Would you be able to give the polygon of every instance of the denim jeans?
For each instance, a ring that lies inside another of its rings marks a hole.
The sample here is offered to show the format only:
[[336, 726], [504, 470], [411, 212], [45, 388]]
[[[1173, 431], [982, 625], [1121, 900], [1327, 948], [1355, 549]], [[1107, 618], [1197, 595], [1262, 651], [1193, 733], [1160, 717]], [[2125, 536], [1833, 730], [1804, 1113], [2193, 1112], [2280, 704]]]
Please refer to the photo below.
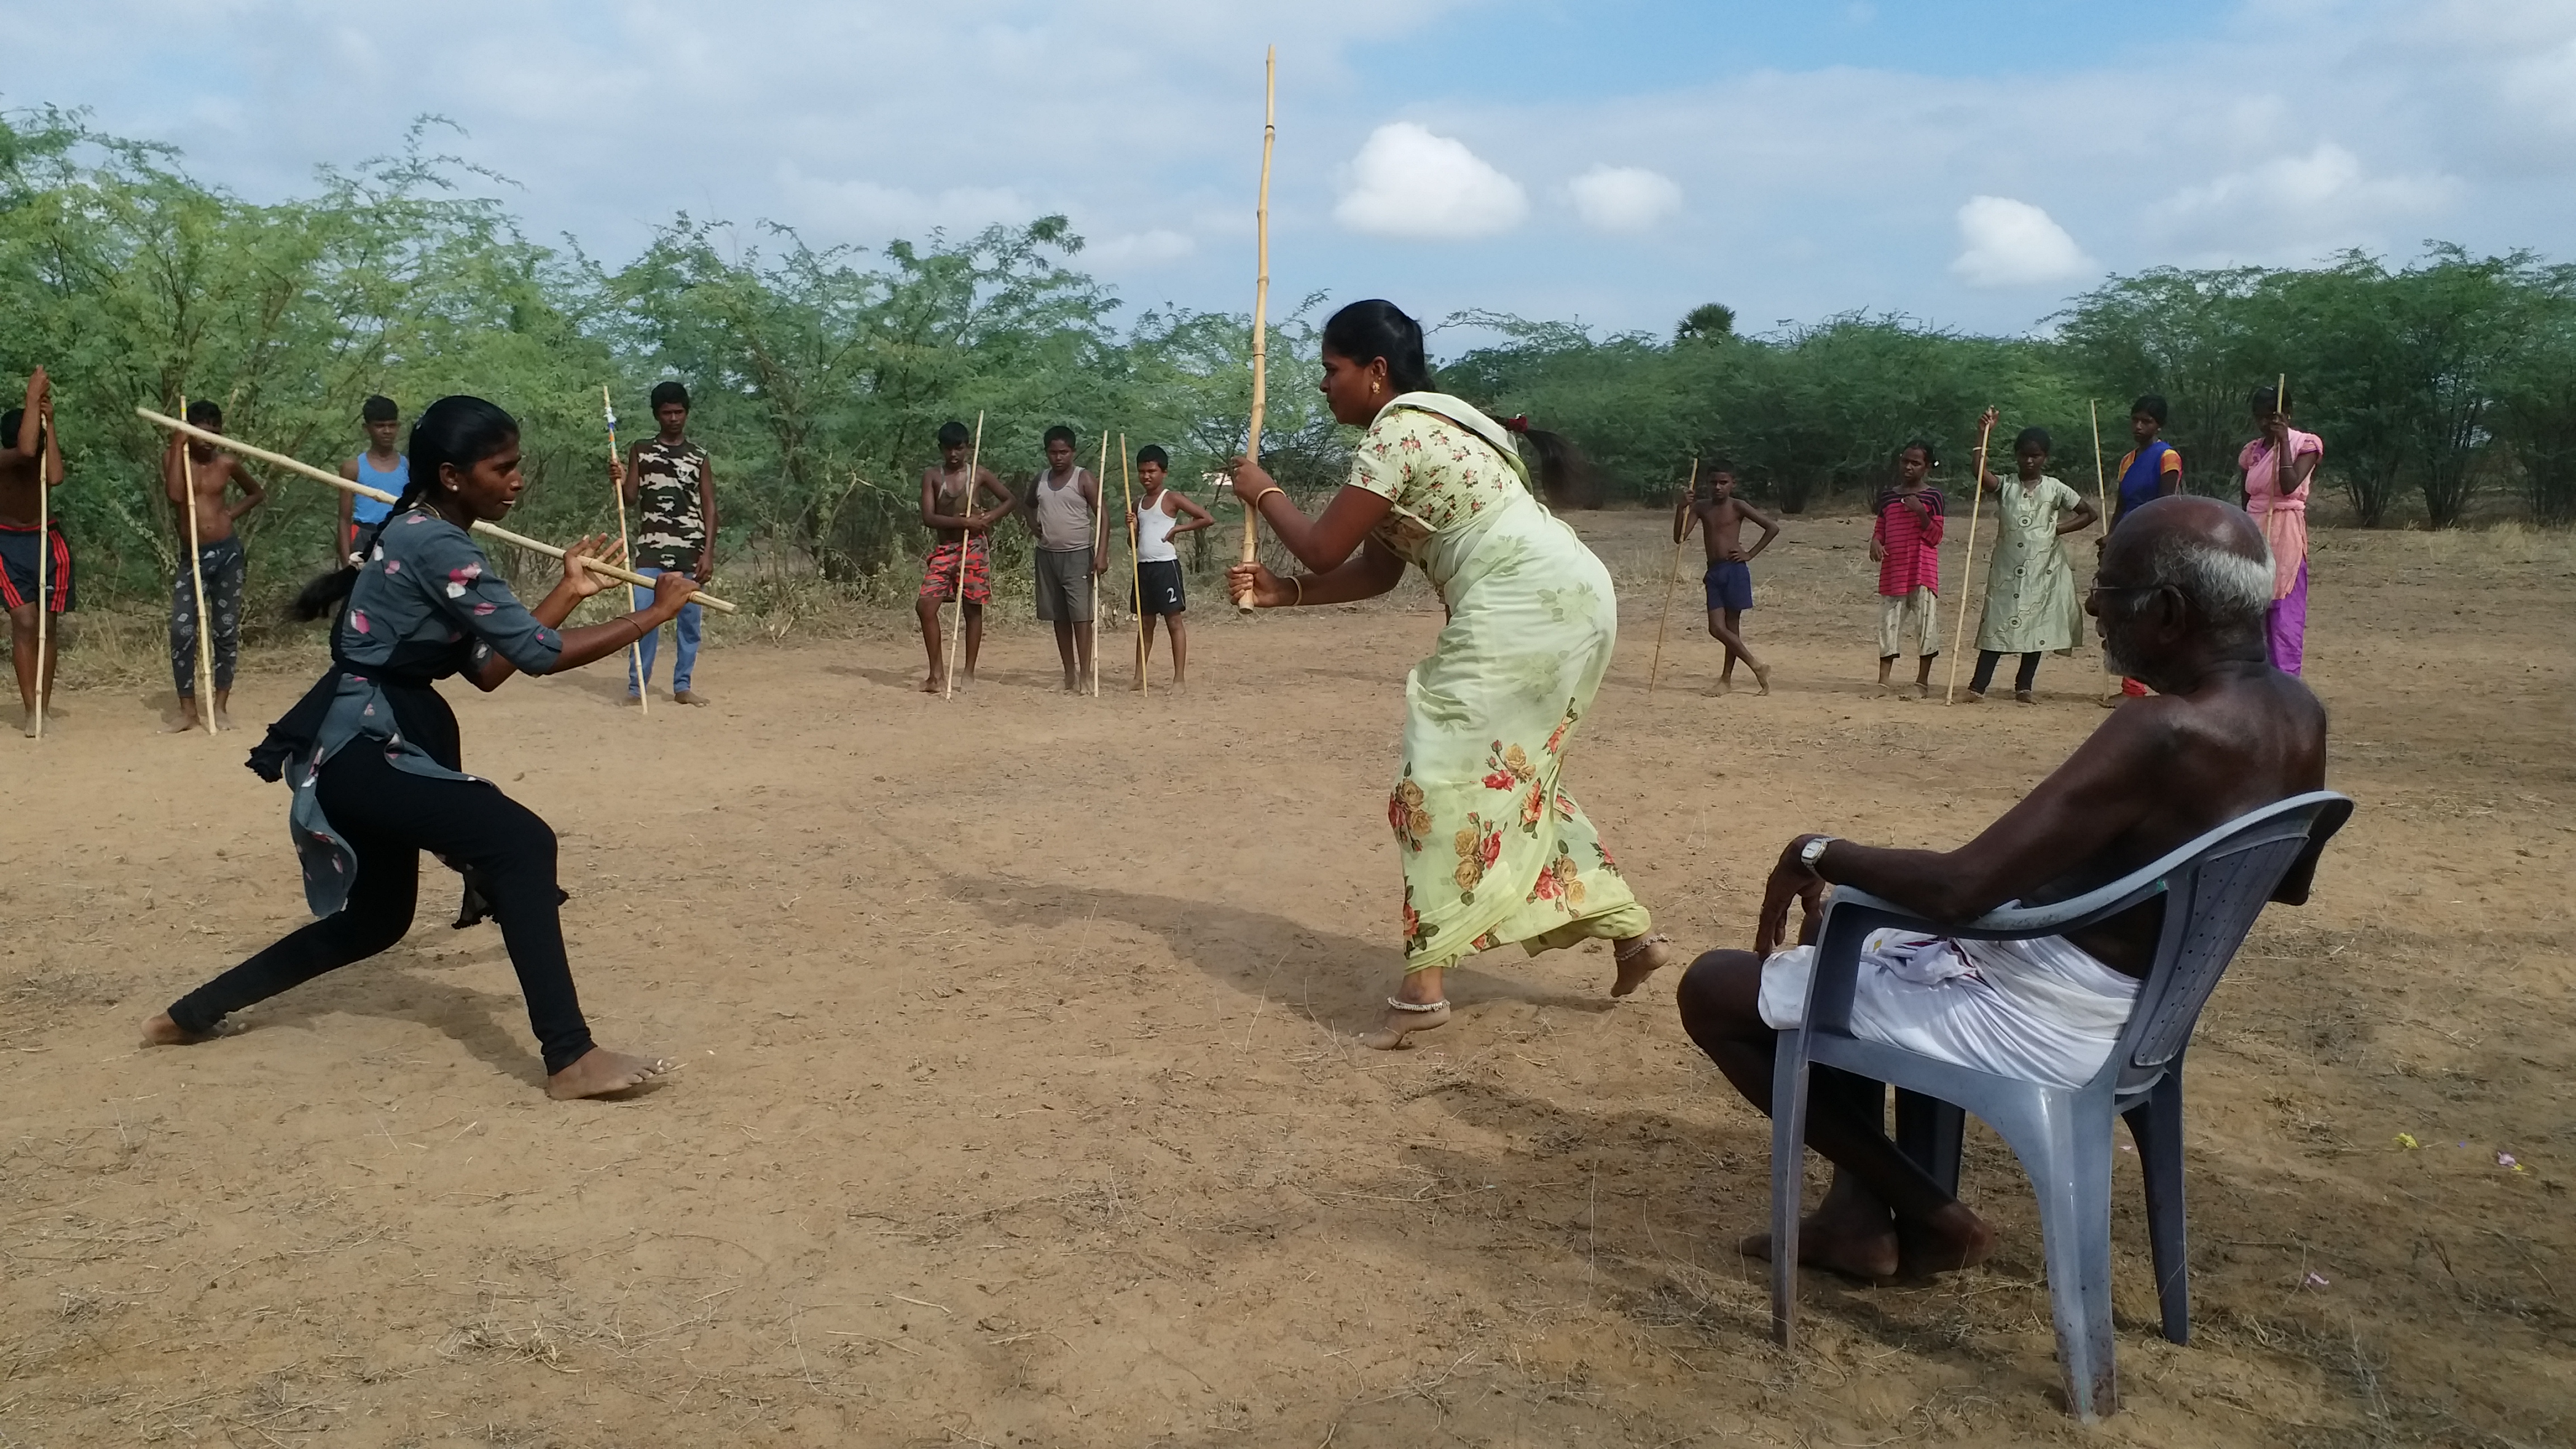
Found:
[[[671, 682], [674, 694], [690, 690], [694, 665], [700, 644], [703, 609], [694, 602], [682, 607], [675, 621], [677, 642]], [[643, 681], [638, 681], [634, 654], [629, 659], [629, 695], [639, 695], [650, 679], [656, 657], [659, 629], [644, 635], [638, 642]], [[640, 609], [649, 607], [653, 601], [653, 590], [632, 587], [633, 607]], [[649, 578], [658, 578], [664, 570], [653, 567], [638, 567], [635, 571]]]

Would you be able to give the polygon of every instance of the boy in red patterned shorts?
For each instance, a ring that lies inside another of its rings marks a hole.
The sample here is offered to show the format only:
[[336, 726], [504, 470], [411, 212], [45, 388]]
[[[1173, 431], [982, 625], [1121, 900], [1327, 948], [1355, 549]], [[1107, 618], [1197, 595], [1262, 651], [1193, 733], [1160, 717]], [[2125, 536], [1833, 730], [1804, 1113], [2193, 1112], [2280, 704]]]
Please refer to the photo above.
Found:
[[[969, 477], [969, 432], [962, 423], [951, 421], [937, 433], [943, 465], [924, 471], [921, 483], [921, 520], [937, 537], [915, 605], [930, 666], [921, 691], [934, 694], [946, 692], [945, 658], [938, 612], [945, 603], [962, 598], [964, 663], [961, 683], [973, 682], [983, 627], [983, 606], [990, 598], [989, 543], [991, 527], [1015, 508], [1016, 502], [991, 471], [975, 464]], [[985, 495], [997, 502], [982, 513], [975, 510], [976, 499]]]

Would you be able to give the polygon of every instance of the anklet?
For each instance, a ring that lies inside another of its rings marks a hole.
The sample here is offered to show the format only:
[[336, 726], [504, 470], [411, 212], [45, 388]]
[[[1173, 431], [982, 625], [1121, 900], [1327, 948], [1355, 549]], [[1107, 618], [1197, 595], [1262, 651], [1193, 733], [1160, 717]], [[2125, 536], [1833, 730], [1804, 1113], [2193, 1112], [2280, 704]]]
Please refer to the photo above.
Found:
[[1411, 1003], [1390, 997], [1387, 1001], [1388, 1006], [1399, 1011], [1414, 1013], [1428, 1013], [1446, 1009], [1449, 1004], [1445, 999], [1429, 1003]]
[[1623, 963], [1640, 953], [1658, 944], [1669, 944], [1669, 939], [1665, 934], [1657, 933], [1637, 939], [1624, 949], [1614, 948], [1614, 961]]

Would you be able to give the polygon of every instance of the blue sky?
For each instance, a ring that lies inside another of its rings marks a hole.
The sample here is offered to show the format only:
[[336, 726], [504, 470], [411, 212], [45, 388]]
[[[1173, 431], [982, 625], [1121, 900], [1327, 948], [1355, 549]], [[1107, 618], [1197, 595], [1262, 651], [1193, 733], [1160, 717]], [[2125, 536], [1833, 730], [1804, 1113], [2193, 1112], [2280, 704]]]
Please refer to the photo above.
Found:
[[11, 74], [41, 82], [0, 91], [0, 103], [87, 105], [101, 129], [178, 144], [196, 173], [256, 199], [302, 190], [315, 163], [347, 164], [393, 147], [411, 116], [437, 111], [465, 128], [449, 147], [522, 183], [507, 200], [537, 237], [568, 233], [613, 264], [675, 212], [795, 225], [816, 241], [866, 244], [1065, 211], [1093, 245], [1083, 261], [1136, 305], [1248, 308], [1262, 44], [1277, 41], [1283, 67], [1272, 272], [1278, 297], [1386, 295], [1433, 320], [1470, 307], [1658, 332], [1699, 301], [1726, 301], [1753, 331], [1865, 308], [1988, 333], [2025, 331], [2105, 274], [2150, 266], [2307, 263], [2351, 246], [2407, 257], [2428, 237], [2576, 255], [2576, 5], [2564, 0], [2189, 0], [2147, 7], [2040, 2], [1799, 4], [1386, 0], [1350, 7], [1256, 7], [1173, 0], [740, 1], [732, 5], [452, 3], [355, 7], [310, 0], [90, 0], [18, 13]]

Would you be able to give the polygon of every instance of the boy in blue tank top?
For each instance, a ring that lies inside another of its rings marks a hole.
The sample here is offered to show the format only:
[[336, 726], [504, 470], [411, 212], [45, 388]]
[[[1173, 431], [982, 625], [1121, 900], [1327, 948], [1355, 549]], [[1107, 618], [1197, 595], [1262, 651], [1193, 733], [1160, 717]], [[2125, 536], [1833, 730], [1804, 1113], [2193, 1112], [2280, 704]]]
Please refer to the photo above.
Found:
[[[390, 398], [373, 394], [362, 404], [361, 421], [369, 446], [363, 454], [343, 462], [339, 471], [343, 478], [399, 496], [407, 486], [408, 460], [397, 451], [399, 409]], [[353, 554], [359, 532], [389, 516], [391, 504], [344, 491], [339, 497], [339, 552], [345, 557]]]

